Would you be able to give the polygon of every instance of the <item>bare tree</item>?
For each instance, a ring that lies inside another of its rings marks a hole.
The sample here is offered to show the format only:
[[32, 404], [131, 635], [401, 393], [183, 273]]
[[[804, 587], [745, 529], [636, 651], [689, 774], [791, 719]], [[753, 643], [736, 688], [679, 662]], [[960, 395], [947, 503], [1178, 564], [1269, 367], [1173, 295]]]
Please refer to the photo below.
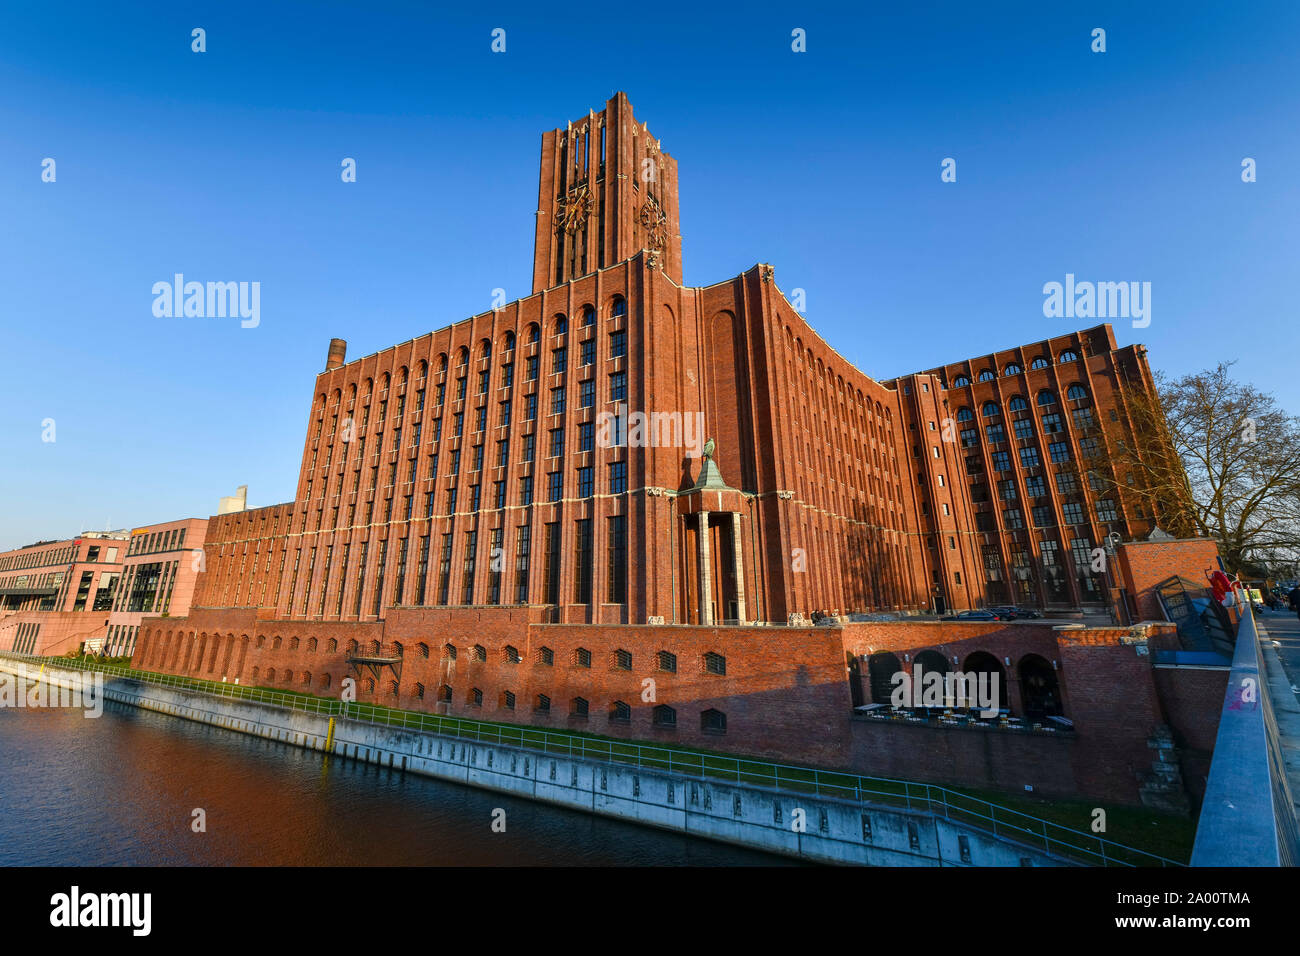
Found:
[[1146, 504], [1168, 531], [1179, 537], [1204, 536], [1215, 540], [1230, 571], [1257, 574], [1267, 568], [1290, 569], [1300, 557], [1300, 420], [1279, 409], [1271, 395], [1230, 378], [1231, 361], [1175, 380], [1157, 372], [1155, 394], [1141, 395], [1129, 405], [1131, 433], [1137, 440], [1111, 435], [1112, 461], [1129, 494]]

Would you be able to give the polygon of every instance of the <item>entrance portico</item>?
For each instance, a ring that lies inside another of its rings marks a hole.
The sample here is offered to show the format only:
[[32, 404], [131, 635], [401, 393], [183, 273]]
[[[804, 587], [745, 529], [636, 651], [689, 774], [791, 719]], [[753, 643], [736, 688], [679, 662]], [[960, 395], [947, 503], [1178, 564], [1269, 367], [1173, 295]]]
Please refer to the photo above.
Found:
[[677, 496], [678, 513], [681, 519], [681, 552], [686, 569], [684, 595], [684, 619], [690, 623], [708, 626], [720, 623], [747, 623], [742, 517], [748, 510], [746, 494], [726, 485], [711, 454], [713, 442], [709, 440], [695, 485]]

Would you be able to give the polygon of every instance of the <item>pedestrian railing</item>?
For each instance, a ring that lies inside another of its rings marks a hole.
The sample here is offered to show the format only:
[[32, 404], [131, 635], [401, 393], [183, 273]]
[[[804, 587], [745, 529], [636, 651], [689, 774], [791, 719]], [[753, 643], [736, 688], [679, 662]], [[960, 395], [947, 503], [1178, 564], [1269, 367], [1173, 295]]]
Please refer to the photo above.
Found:
[[42, 657], [0, 651], [0, 657], [23, 662], [91, 672], [157, 686], [375, 724], [598, 761], [611, 762], [695, 777], [807, 793], [860, 804], [922, 812], [987, 831], [996, 837], [1016, 841], [1030, 848], [1096, 866], [1185, 866], [1179, 862], [936, 785], [776, 763], [709, 752], [679, 750], [655, 745], [410, 711], [291, 692], [135, 670], [121, 665], [98, 665], [92, 660]]

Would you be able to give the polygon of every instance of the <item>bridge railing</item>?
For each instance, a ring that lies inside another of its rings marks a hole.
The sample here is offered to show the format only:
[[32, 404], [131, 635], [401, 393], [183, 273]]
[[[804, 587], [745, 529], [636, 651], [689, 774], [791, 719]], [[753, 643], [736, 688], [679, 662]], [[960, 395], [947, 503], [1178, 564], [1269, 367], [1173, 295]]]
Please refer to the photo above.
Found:
[[1292, 866], [1300, 864], [1300, 832], [1289, 787], [1254, 614], [1249, 602], [1243, 602], [1226, 692], [1191, 859], [1191, 866]]
[[92, 660], [41, 657], [0, 651], [0, 657], [22, 662], [88, 672], [228, 699], [253, 702], [304, 712], [426, 732], [479, 742], [532, 749], [545, 753], [661, 770], [699, 778], [800, 792], [861, 804], [865, 810], [874, 806], [923, 812], [988, 831], [996, 837], [1015, 840], [1027, 847], [1092, 865], [1142, 867], [1181, 866], [1185, 864], [938, 785], [778, 763], [710, 752], [681, 750], [649, 744], [395, 709], [367, 703], [342, 701], [307, 694], [135, 670], [121, 665], [98, 665]]

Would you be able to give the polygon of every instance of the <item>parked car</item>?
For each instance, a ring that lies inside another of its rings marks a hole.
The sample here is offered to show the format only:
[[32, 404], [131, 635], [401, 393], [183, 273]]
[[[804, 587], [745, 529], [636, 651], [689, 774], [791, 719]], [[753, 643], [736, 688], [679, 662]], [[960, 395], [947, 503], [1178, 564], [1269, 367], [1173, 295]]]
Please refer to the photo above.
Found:
[[1017, 608], [1008, 606], [992, 606], [986, 609], [997, 615], [999, 619], [1008, 621], [1015, 620], [1021, 615]]
[[973, 621], [996, 621], [1001, 619], [996, 614], [991, 611], [985, 610], [967, 610], [954, 615], [945, 616], [942, 620]]

